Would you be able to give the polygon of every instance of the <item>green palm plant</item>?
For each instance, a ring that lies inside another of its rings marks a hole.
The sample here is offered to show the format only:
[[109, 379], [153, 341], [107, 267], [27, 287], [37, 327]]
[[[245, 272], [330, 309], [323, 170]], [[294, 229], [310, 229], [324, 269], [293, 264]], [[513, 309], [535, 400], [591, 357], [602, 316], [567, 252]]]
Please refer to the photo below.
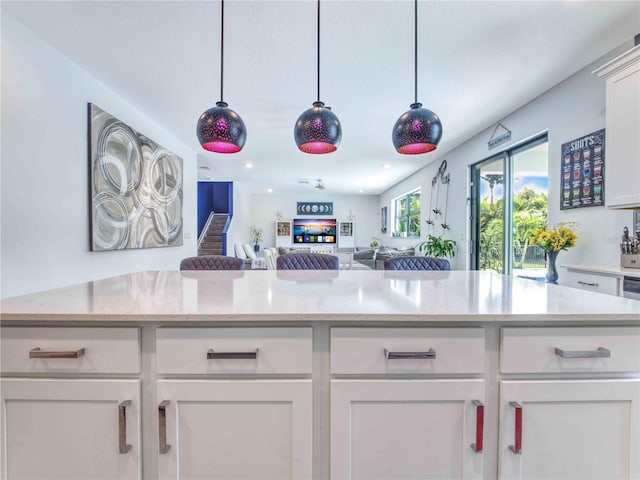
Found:
[[420, 242], [416, 247], [417, 251], [423, 252], [426, 256], [438, 258], [452, 258], [455, 256], [457, 244], [454, 240], [444, 238], [440, 236], [429, 235], [427, 240]]

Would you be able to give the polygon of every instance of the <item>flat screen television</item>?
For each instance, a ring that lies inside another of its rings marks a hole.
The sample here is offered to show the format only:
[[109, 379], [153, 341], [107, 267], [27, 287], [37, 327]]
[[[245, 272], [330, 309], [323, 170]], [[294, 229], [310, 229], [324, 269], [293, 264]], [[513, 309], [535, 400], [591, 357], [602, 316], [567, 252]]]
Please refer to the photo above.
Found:
[[336, 219], [323, 219], [301, 218], [293, 218], [293, 244], [333, 244], [337, 243], [337, 224]]

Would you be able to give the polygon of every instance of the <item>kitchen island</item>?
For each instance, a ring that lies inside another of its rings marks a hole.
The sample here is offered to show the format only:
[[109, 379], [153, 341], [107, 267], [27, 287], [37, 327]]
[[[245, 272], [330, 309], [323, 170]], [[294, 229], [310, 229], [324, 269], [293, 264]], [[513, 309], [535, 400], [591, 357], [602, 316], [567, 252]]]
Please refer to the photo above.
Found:
[[561, 478], [640, 478], [640, 302], [485, 272], [314, 271], [264, 271], [236, 272], [141, 272], [4, 300], [2, 304], [2, 448], [5, 477], [110, 478]]

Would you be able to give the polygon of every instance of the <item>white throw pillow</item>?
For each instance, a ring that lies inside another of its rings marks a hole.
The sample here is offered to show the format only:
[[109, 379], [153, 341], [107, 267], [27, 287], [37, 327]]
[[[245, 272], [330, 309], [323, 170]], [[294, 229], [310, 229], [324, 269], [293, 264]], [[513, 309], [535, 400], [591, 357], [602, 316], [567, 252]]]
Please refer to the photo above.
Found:
[[246, 259], [248, 258], [241, 244], [237, 244], [237, 242], [234, 246], [235, 255], [237, 258]]
[[253, 247], [248, 244], [243, 244], [242, 246], [245, 253], [249, 259], [256, 259], [257, 257], [254, 250], [253, 251]]

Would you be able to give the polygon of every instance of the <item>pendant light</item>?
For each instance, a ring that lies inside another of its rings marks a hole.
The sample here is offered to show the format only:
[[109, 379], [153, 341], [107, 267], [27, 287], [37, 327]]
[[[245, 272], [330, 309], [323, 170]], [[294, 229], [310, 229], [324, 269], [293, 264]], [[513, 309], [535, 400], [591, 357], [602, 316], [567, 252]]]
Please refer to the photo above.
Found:
[[395, 123], [392, 134], [393, 143], [398, 153], [405, 154], [420, 154], [429, 152], [435, 150], [442, 135], [442, 126], [438, 115], [430, 110], [422, 108], [422, 104], [418, 102], [417, 97], [417, 0], [414, 0], [414, 103], [410, 105], [410, 110], [403, 113]]
[[198, 119], [196, 133], [202, 147], [206, 150], [218, 153], [236, 153], [242, 150], [246, 140], [246, 127], [241, 117], [234, 111], [228, 108], [228, 104], [223, 101], [223, 72], [224, 38], [224, 0], [221, 0], [221, 39], [220, 43], [221, 47], [220, 62], [220, 99], [215, 106], [205, 111]]
[[317, 0], [317, 100], [310, 109], [303, 112], [298, 118], [295, 125], [294, 136], [297, 146], [302, 152], [312, 154], [324, 154], [334, 152], [339, 144], [342, 136], [341, 125], [336, 115], [331, 111], [330, 107], [325, 107], [323, 102], [320, 101], [320, 0]]

